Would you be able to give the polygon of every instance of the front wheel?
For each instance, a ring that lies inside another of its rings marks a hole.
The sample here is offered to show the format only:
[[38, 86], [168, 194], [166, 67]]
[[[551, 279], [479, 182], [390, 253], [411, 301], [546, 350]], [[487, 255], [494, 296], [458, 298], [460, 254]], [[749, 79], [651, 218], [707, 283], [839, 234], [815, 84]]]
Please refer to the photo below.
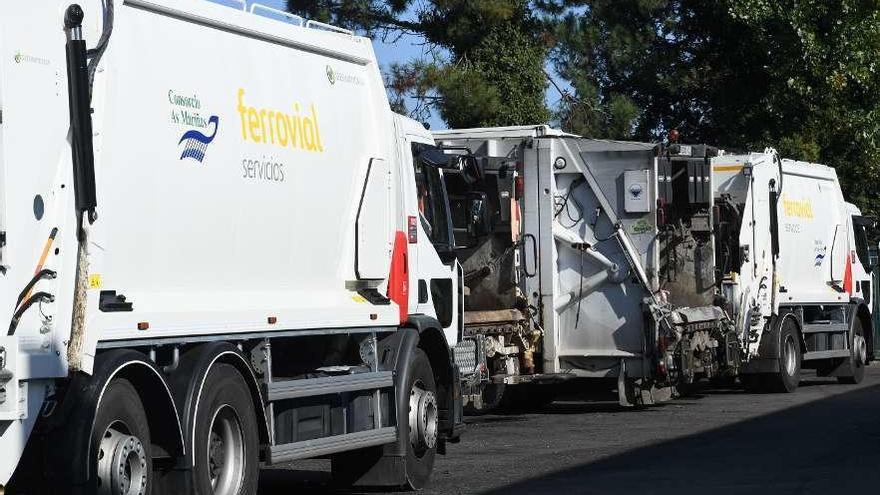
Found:
[[195, 431], [193, 449], [195, 460], [195, 493], [199, 495], [253, 495], [257, 494], [258, 474], [258, 435], [256, 415], [249, 388], [241, 374], [231, 365], [221, 363], [213, 366], [205, 380], [195, 415]]
[[406, 451], [402, 464], [398, 455], [385, 456], [385, 447], [374, 447], [336, 454], [332, 458], [332, 474], [334, 483], [342, 488], [354, 485], [363, 486], [415, 490], [423, 488], [429, 481], [436, 455], [439, 431], [439, 411], [436, 382], [430, 362], [422, 349], [416, 348], [406, 370], [407, 380], [398, 384], [400, 392], [405, 392], [405, 400], [397, 402], [398, 433]]
[[848, 372], [844, 375], [837, 377], [839, 383], [846, 384], [857, 384], [863, 382], [865, 371], [865, 367], [867, 360], [867, 344], [864, 335], [861, 321], [857, 317], [853, 324], [853, 328], [850, 341], [850, 356], [848, 364]]
[[436, 454], [439, 426], [439, 413], [436, 383], [429, 360], [423, 350], [416, 348], [414, 357], [410, 365], [409, 379], [405, 389], [409, 391], [407, 422], [403, 429], [407, 437], [406, 478], [408, 489], [417, 490], [423, 488], [430, 478]]

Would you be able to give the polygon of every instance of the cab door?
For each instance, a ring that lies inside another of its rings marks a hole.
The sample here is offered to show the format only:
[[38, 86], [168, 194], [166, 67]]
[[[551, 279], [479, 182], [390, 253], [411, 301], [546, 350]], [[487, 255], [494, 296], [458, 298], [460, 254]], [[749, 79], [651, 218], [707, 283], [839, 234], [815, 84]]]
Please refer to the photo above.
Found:
[[404, 161], [412, 166], [407, 168], [416, 187], [411, 198], [407, 198], [407, 235], [410, 246], [411, 265], [414, 269], [410, 272], [410, 301], [412, 312], [435, 317], [442, 325], [448, 344], [453, 347], [458, 341], [462, 324], [463, 297], [461, 284], [462, 270], [455, 255], [455, 247], [448, 196], [443, 178], [443, 169], [438, 163], [423, 158], [424, 153], [436, 150], [431, 137], [418, 134], [406, 134], [402, 154]]
[[872, 282], [872, 274], [876, 276], [876, 268], [870, 254], [870, 246], [868, 238], [868, 230], [874, 228], [875, 223], [873, 219], [857, 215], [852, 215], [852, 236], [850, 241], [853, 248], [850, 254], [852, 269], [854, 296], [862, 299], [869, 308], [873, 306], [876, 295]]

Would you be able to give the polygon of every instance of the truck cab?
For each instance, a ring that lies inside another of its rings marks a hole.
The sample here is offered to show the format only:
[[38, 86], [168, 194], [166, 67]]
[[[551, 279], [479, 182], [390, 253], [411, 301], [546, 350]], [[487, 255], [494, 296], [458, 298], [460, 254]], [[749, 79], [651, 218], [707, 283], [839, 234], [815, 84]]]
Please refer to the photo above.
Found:
[[443, 174], [460, 166], [457, 158], [436, 147], [432, 134], [422, 124], [398, 114], [395, 118], [395, 130], [397, 137], [397, 151], [402, 163], [408, 164], [403, 179], [416, 185], [415, 190], [409, 189], [404, 200], [407, 212], [405, 221], [407, 240], [412, 248], [409, 255], [411, 264], [414, 268], [410, 273], [410, 292], [409, 303], [411, 313], [429, 315], [441, 322], [448, 345], [453, 347], [459, 342], [463, 314], [462, 269], [457, 257], [450, 202]]

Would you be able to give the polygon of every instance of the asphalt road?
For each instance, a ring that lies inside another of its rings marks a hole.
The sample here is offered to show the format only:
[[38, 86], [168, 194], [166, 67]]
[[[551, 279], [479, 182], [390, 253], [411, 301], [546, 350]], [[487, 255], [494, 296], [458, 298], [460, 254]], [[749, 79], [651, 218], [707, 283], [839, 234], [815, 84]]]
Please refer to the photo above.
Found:
[[[558, 401], [535, 413], [472, 417], [461, 443], [450, 446], [448, 456], [438, 457], [432, 482], [421, 494], [480, 494], [484, 495], [547, 494], [667, 494], [704, 493], [714, 495], [748, 493], [787, 494], [880, 493], [880, 366], [869, 367], [865, 381], [857, 386], [839, 385], [832, 379], [818, 379], [805, 373], [799, 390], [793, 394], [750, 395], [739, 389], [703, 390], [696, 396], [642, 409], [621, 409], [614, 402], [574, 396]], [[310, 461], [262, 471], [260, 495], [333, 494], [326, 461]]]

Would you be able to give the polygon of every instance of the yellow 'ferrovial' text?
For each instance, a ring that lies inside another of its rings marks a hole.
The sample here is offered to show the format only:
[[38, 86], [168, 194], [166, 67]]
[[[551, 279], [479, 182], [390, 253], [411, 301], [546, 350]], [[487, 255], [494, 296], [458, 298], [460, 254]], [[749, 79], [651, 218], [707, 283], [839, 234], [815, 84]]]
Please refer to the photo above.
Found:
[[794, 217], [806, 219], [813, 219], [814, 215], [811, 201], [807, 200], [800, 201], [796, 200], [790, 200], [783, 195], [783, 206], [784, 214], [789, 217]]
[[324, 152], [317, 112], [314, 104], [310, 105], [308, 113], [301, 115], [301, 108], [299, 103], [293, 104], [291, 113], [248, 106], [244, 104], [245, 89], [239, 89], [237, 109], [241, 119], [242, 138], [246, 141], [251, 141], [257, 143], [270, 144], [285, 148], [289, 147], [314, 152]]

